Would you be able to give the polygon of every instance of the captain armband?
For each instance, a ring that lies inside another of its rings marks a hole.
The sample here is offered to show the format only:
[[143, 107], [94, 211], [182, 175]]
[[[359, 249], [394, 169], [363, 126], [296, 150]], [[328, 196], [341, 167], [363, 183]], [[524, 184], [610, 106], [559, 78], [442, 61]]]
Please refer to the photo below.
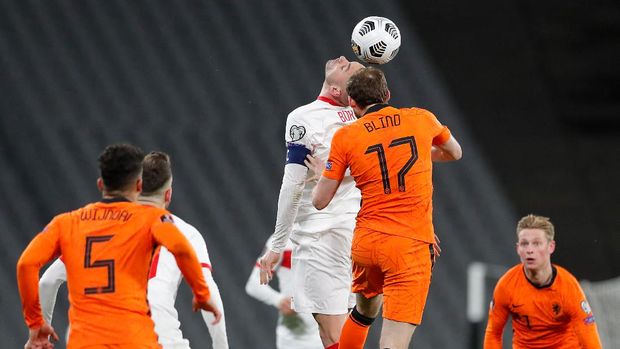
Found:
[[307, 155], [311, 154], [311, 151], [302, 144], [292, 143], [288, 142], [287, 145], [287, 153], [286, 164], [297, 164], [308, 167], [304, 163]]

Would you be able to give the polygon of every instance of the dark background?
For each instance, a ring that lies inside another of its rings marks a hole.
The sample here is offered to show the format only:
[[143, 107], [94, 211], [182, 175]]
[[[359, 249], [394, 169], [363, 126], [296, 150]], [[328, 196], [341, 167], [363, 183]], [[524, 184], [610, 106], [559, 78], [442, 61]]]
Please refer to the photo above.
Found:
[[[287, 112], [314, 99], [321, 88], [324, 61], [342, 54], [353, 60], [349, 45], [351, 29], [361, 18], [377, 14], [394, 20], [402, 32], [403, 44], [395, 60], [381, 67], [386, 73], [396, 106], [418, 106], [431, 109], [462, 143], [465, 157], [460, 163], [435, 166], [435, 224], [445, 250], [436, 268], [423, 324], [416, 332], [412, 346], [419, 348], [466, 348], [471, 334], [466, 320], [466, 265], [476, 260], [506, 267], [519, 261], [513, 249], [515, 220], [530, 212], [550, 216], [556, 226], [558, 247], [553, 260], [569, 269], [580, 279], [602, 280], [620, 276], [620, 207], [617, 180], [620, 174], [620, 5], [615, 1], [479, 1], [463, 3], [458, 1], [306, 1], [61, 1], [0, 1], [0, 6], [0, 196], [0, 279], [5, 287], [0, 295], [2, 347], [20, 348], [26, 339], [14, 274], [16, 261], [30, 239], [55, 215], [98, 199], [96, 156], [109, 142], [130, 141], [147, 150], [158, 149], [172, 154], [175, 177], [172, 211], [197, 227], [205, 236], [225, 306], [231, 348], [273, 348], [276, 310], [247, 297], [242, 286], [273, 227], [284, 158], [283, 135]], [[195, 348], [210, 346], [201, 317], [188, 313], [190, 297], [185, 285], [177, 300], [185, 333]], [[66, 325], [66, 295], [61, 291], [53, 324], [60, 330]], [[376, 347], [379, 324], [375, 325], [366, 347]]]

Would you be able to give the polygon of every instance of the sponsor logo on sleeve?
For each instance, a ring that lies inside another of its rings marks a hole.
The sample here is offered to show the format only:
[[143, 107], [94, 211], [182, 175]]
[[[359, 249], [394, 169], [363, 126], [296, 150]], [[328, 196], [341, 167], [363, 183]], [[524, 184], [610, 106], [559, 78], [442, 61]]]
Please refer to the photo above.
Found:
[[591, 314], [583, 320], [584, 322], [584, 324], [589, 325], [595, 323], [595, 318], [593, 314]]
[[325, 165], [325, 169], [329, 171], [333, 170], [332, 169], [332, 165], [333, 166], [332, 162], [328, 160]]
[[590, 314], [592, 312], [591, 309], [591, 308], [587, 300], [583, 300], [580, 305], [581, 305], [581, 309], [585, 312], [583, 313]]
[[492, 299], [489, 306], [491, 311], [494, 310], [495, 304], [495, 303], [494, 299]]
[[300, 126], [294, 125], [290, 127], [289, 133], [292, 142], [298, 141], [302, 139], [305, 135], [306, 134], [306, 130], [304, 126]]

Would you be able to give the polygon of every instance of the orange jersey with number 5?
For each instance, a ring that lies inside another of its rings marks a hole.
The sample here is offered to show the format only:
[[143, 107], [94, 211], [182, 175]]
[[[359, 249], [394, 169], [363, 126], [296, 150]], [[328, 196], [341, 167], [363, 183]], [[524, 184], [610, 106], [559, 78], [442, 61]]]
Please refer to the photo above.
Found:
[[[40, 234], [30, 244], [19, 260], [24, 265], [42, 265], [55, 255], [62, 254], [67, 271], [67, 282], [70, 304], [69, 316], [71, 331], [68, 348], [79, 348], [92, 345], [111, 344], [158, 346], [153, 323], [150, 317], [146, 294], [149, 268], [154, 249], [160, 243], [171, 246], [174, 250], [192, 254], [193, 250], [187, 241], [174, 225], [171, 216], [166, 210], [119, 200], [104, 200], [71, 212], [56, 216]], [[30, 328], [42, 323], [37, 294], [28, 289], [32, 276], [38, 277], [38, 273], [21, 272], [18, 263], [18, 277], [26, 321]], [[194, 253], [195, 266], [188, 262], [184, 268], [192, 274], [190, 283], [202, 285], [200, 293], [196, 296], [206, 300], [210, 296]]]
[[433, 114], [426, 110], [417, 108], [395, 108], [384, 104], [371, 107], [365, 115], [352, 124], [341, 127], [333, 137], [330, 154], [323, 176], [340, 181], [348, 167], [362, 195], [362, 205], [357, 218], [356, 230], [364, 228], [383, 233], [413, 238], [430, 243], [434, 242], [434, 234], [432, 222], [432, 173], [431, 146], [445, 143], [450, 137], [450, 131], [437, 120]]

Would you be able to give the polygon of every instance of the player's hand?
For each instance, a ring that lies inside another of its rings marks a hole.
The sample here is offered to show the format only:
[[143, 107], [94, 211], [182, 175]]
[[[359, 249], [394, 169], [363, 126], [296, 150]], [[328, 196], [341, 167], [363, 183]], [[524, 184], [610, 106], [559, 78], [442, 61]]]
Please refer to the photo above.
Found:
[[215, 304], [212, 300], [212, 298], [205, 302], [198, 302], [195, 296], [192, 301], [192, 308], [194, 312], [196, 312], [200, 310], [202, 310], [213, 313], [215, 320], [211, 323], [214, 325], [220, 322], [221, 318], [222, 318], [222, 314]]
[[259, 259], [260, 271], [260, 284], [264, 285], [269, 283], [273, 276], [273, 270], [279, 260], [281, 256], [281, 253], [277, 253], [273, 251], [269, 250]]
[[58, 336], [50, 325], [45, 323], [39, 328], [29, 329], [29, 338], [27, 342], [24, 346], [24, 349], [51, 349], [55, 346], [50, 342], [50, 336], [55, 341], [59, 340]]
[[284, 297], [280, 302], [279, 301], [278, 308], [281, 314], [285, 316], [297, 314], [296, 313], [292, 308], [291, 305], [291, 297], [286, 296], [288, 297]]
[[325, 163], [318, 158], [308, 154], [304, 160], [305, 164], [311, 172], [311, 176], [306, 179], [306, 182], [316, 181], [320, 178], [325, 168]]
[[436, 234], [435, 235], [435, 239], [433, 244], [433, 248], [435, 253], [435, 258], [438, 258], [440, 255], [442, 250], [441, 249], [439, 243], [440, 245], [440, 240]]

